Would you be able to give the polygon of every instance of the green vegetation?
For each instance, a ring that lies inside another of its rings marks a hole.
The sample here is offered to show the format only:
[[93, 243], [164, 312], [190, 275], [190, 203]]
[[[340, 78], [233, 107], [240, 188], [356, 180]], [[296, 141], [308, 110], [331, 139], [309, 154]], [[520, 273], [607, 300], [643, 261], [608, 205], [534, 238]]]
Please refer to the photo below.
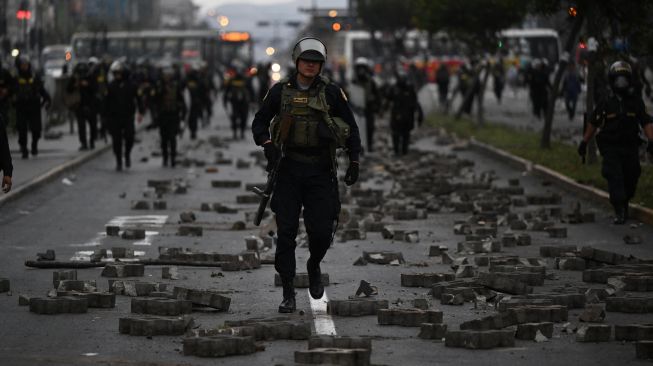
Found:
[[[579, 182], [606, 190], [607, 185], [600, 172], [600, 164], [588, 165], [582, 165], [575, 147], [558, 142], [552, 142], [551, 149], [540, 149], [540, 134], [532, 132], [519, 131], [509, 127], [490, 122], [482, 126], [477, 125], [467, 118], [456, 120], [452, 117], [439, 114], [434, 114], [428, 117], [428, 123], [436, 127], [440, 127], [462, 138], [474, 137], [478, 141], [489, 144], [518, 156], [559, 172]], [[649, 208], [653, 207], [653, 172], [653, 166], [647, 165], [642, 167], [642, 175], [639, 181], [637, 194], [633, 201]]]

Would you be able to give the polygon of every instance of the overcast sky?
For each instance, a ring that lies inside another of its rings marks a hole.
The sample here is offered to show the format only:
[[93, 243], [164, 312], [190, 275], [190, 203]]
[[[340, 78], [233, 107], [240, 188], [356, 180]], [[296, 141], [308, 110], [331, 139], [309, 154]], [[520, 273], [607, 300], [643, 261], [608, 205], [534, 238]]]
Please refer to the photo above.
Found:
[[[211, 7], [215, 7], [226, 4], [233, 3], [244, 3], [263, 4], [268, 5], [278, 3], [290, 2], [287, 0], [194, 0], [195, 3], [199, 5], [202, 9]], [[347, 0], [306, 0], [306, 7], [309, 7], [312, 3], [314, 1], [316, 2], [318, 7], [345, 7], [347, 3]]]

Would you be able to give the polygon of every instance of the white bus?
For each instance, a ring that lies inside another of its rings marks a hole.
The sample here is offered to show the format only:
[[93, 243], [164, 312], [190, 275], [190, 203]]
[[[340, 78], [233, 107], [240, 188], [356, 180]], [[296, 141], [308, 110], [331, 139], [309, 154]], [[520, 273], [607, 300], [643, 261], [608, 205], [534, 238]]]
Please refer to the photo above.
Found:
[[507, 59], [506, 61], [518, 64], [520, 68], [529, 64], [532, 59], [539, 58], [544, 59], [552, 66], [556, 65], [559, 60], [561, 53], [561, 48], [558, 33], [552, 29], [508, 29], [500, 32], [498, 46], [501, 52]]

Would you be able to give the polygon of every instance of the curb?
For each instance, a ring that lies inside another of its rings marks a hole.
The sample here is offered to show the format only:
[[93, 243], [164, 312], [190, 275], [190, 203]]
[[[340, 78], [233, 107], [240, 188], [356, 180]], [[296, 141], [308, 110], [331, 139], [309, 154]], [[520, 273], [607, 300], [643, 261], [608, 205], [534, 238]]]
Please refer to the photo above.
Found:
[[77, 157], [53, 168], [43, 174], [32, 179], [6, 195], [0, 196], [0, 207], [19, 198], [20, 198], [33, 191], [45, 184], [55, 179], [68, 171], [76, 168], [88, 161], [98, 156], [111, 149], [112, 145], [113, 144], [109, 143], [92, 151]]
[[[600, 189], [579, 183], [570, 178], [551, 169], [514, 155], [490, 145], [477, 141], [472, 137], [470, 140], [470, 147], [475, 151], [490, 155], [494, 158], [503, 162], [513, 167], [526, 170], [532, 172], [536, 175], [550, 180], [563, 189], [583, 197], [584, 198], [603, 205], [607, 207], [611, 207], [608, 193]], [[630, 202], [629, 211], [631, 217], [649, 225], [653, 225], [653, 210]]]

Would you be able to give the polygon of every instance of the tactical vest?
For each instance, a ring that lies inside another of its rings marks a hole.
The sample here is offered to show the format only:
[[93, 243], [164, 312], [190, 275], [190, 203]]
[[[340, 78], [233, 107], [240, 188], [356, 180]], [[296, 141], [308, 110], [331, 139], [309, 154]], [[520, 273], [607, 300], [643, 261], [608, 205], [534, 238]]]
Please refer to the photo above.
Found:
[[[350, 133], [350, 127], [340, 118], [329, 116], [329, 106], [326, 99], [325, 89], [329, 82], [327, 78], [322, 78], [322, 82], [316, 87], [303, 90], [294, 87], [286, 80], [282, 81], [281, 104], [279, 113], [272, 122], [270, 127], [272, 139], [276, 146], [283, 148], [286, 155], [295, 160], [312, 163], [331, 161], [335, 166], [335, 149], [343, 148]], [[286, 141], [281, 141], [281, 125], [284, 118], [289, 118], [291, 124]]]
[[236, 78], [229, 81], [230, 89], [230, 100], [233, 102], [246, 102], [248, 98], [246, 80], [238, 78]]
[[601, 120], [599, 125], [600, 130], [596, 137], [599, 147], [622, 146], [632, 146], [637, 147], [641, 142], [639, 137], [641, 120], [639, 121], [640, 111], [641, 105], [636, 97], [630, 96], [620, 100], [615, 96], [611, 96], [606, 102], [604, 110], [596, 118]]
[[16, 96], [17, 101], [22, 102], [31, 101], [37, 97], [36, 86], [37, 88], [35, 81], [33, 77], [26, 78], [21, 76], [18, 80], [18, 86]]
[[178, 111], [178, 88], [176, 82], [171, 82], [169, 83], [163, 83], [161, 90], [161, 110], [164, 112], [174, 112]]

